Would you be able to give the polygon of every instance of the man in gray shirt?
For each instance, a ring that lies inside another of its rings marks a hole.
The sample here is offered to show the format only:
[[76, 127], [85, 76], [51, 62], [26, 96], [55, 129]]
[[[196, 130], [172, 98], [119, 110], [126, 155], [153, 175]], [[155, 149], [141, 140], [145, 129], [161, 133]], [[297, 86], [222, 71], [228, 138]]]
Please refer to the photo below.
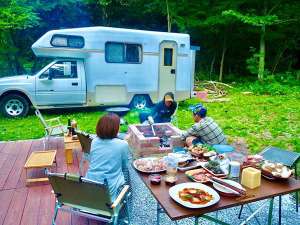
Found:
[[217, 144], [227, 144], [226, 138], [222, 130], [218, 125], [212, 118], [208, 117], [206, 117], [207, 110], [202, 104], [198, 104], [196, 105], [191, 107], [191, 109], [193, 113], [193, 118], [195, 122], [195, 123], [191, 128], [181, 134], [182, 140], [186, 141], [187, 146], [195, 145], [195, 144], [199, 143], [212, 145]]

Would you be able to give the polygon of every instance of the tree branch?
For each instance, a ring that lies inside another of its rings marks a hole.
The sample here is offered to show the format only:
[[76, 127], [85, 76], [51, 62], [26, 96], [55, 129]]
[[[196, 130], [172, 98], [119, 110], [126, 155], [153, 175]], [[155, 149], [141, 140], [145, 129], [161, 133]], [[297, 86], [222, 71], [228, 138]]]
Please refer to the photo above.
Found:
[[273, 6], [267, 13], [267, 15], [270, 15], [274, 9], [275, 10], [281, 3], [280, 0], [278, 0], [278, 3]]

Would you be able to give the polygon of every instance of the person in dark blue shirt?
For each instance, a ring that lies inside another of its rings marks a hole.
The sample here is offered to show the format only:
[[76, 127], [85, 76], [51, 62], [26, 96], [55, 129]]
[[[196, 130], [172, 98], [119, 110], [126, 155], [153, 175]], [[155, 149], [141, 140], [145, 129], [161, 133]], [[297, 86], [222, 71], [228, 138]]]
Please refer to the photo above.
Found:
[[140, 122], [142, 123], [146, 121], [149, 117], [153, 119], [154, 123], [164, 123], [169, 122], [171, 121], [171, 117], [174, 113], [177, 107], [177, 104], [174, 98], [174, 94], [171, 92], [167, 92], [164, 96], [163, 100], [157, 103], [153, 108], [151, 113], [141, 113], [140, 116]]

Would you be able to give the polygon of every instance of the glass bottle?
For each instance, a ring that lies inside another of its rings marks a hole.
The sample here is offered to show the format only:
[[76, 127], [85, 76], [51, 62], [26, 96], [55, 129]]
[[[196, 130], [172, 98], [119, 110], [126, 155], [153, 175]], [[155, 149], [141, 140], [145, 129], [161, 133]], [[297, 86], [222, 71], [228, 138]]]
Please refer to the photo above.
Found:
[[68, 136], [71, 136], [71, 120], [72, 119], [68, 118], [68, 122], [67, 126], [68, 132]]

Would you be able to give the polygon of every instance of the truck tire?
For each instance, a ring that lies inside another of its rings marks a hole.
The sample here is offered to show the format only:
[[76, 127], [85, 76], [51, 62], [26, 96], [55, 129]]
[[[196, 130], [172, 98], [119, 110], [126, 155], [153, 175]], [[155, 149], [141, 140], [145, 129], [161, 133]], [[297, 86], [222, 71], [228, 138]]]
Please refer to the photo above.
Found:
[[29, 103], [27, 100], [27, 99], [20, 95], [16, 94], [10, 94], [8, 95], [3, 97], [0, 102], [0, 108], [2, 115], [6, 116], [4, 117], [9, 117], [13, 118], [18, 117], [22, 117], [27, 115], [29, 110]]
[[148, 108], [152, 106], [152, 102], [149, 96], [147, 95], [135, 95], [132, 100], [130, 104], [130, 108], [140, 110], [144, 110], [142, 109]]

